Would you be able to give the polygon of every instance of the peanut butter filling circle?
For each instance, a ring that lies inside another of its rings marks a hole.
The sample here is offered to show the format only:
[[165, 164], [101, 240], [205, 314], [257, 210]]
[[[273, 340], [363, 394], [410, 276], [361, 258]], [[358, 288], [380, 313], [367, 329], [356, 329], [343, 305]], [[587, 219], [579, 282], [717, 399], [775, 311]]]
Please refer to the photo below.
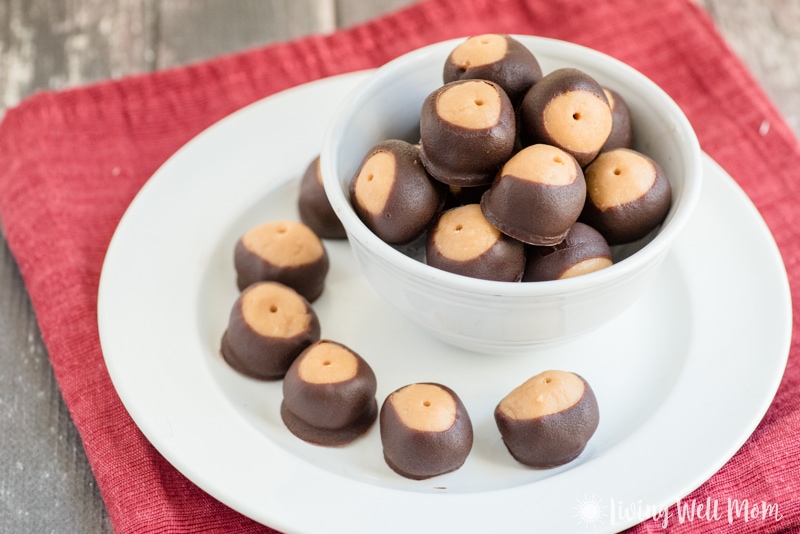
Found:
[[585, 388], [583, 380], [575, 374], [566, 371], [548, 370], [531, 378], [510, 392], [499, 404], [499, 409], [509, 417], [518, 420], [524, 420], [537, 418], [562, 412], [578, 403], [584, 394]]
[[355, 187], [355, 196], [357, 201], [362, 208], [375, 215], [382, 213], [392, 190], [396, 176], [396, 160], [394, 155], [389, 152], [381, 150], [370, 155], [364, 163], [356, 178]]
[[592, 152], [600, 149], [610, 135], [612, 124], [612, 114], [608, 104], [597, 95], [589, 91], [579, 90], [565, 92], [554, 97], [546, 106], [543, 112], [544, 128], [558, 144], [573, 152], [580, 153]]
[[440, 432], [445, 431], [452, 427], [456, 419], [457, 405], [451, 394], [440, 387], [432, 384], [412, 384], [397, 391], [391, 395], [391, 402], [400, 419], [406, 427], [423, 432]]
[[242, 242], [246, 249], [274, 265], [281, 267], [289, 267], [309, 264], [321, 258], [324, 254], [324, 250], [321, 240], [309, 227], [302, 223], [289, 220], [282, 220], [263, 224], [246, 232], [242, 237]]
[[617, 149], [600, 154], [589, 166], [586, 170], [587, 193], [595, 205], [601, 210], [630, 203], [640, 198], [652, 188], [656, 180], [657, 170], [651, 161], [642, 155], [634, 151], [625, 149]]
[[276, 338], [290, 338], [305, 332], [309, 327], [311, 318], [308, 313], [305, 301], [293, 290], [281, 284], [272, 282], [256, 283], [246, 290], [241, 297], [241, 304], [242, 314], [246, 323], [255, 331], [262, 336]]
[[603, 269], [612, 265], [612, 260], [605, 257], [597, 257], [595, 258], [590, 258], [577, 263], [563, 272], [559, 279], [565, 279], [583, 275]]
[[495, 63], [505, 57], [508, 47], [507, 39], [503, 36], [495, 34], [486, 34], [471, 37], [456, 47], [452, 52], [450, 58], [455, 65], [463, 69]]
[[354, 354], [341, 345], [321, 340], [306, 351], [298, 365], [298, 375], [304, 382], [314, 384], [331, 384], [343, 382], [355, 378], [358, 368], [358, 361]]
[[476, 130], [491, 128], [497, 124], [500, 118], [502, 106], [502, 100], [496, 88], [490, 83], [480, 80], [454, 83], [447, 87], [439, 93], [435, 104], [436, 112], [442, 120], [462, 128]]
[[488, 250], [497, 243], [501, 236], [500, 232], [484, 217], [479, 204], [470, 204], [454, 208], [443, 213], [438, 222], [433, 238], [435, 246], [444, 257], [458, 261], [466, 261], [476, 258]]
[[501, 171], [502, 176], [512, 176], [533, 182], [551, 185], [570, 185], [578, 178], [578, 169], [574, 160], [568, 153], [554, 146], [543, 144], [536, 144], [527, 147], [516, 154], [504, 165]]

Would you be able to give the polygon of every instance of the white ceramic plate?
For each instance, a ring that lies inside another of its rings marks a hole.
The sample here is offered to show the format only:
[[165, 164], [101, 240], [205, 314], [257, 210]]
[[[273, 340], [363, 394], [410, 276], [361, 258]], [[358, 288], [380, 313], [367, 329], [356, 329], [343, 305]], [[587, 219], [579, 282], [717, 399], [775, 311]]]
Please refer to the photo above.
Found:
[[[357, 73], [311, 83], [261, 101], [216, 124], [177, 152], [148, 182], [126, 212], [109, 248], [101, 279], [98, 305], [100, 336], [108, 370], [121, 399], [144, 434], [166, 458], [198, 486], [241, 513], [280, 530], [310, 532], [523, 532], [616, 531], [638, 522], [697, 488], [729, 459], [753, 431], [772, 400], [785, 367], [791, 333], [791, 304], [786, 274], [774, 241], [756, 210], [735, 183], [710, 158], [705, 160], [706, 183], [697, 213], [665, 261], [657, 282], [632, 308], [604, 328], [569, 343], [514, 355], [479, 355], [452, 348], [429, 337], [384, 304], [360, 276], [346, 242], [327, 242], [332, 265], [324, 295], [315, 303], [324, 336], [349, 345], [371, 363], [378, 378], [378, 401], [403, 384], [433, 380], [452, 387], [463, 399], [475, 426], [475, 446], [461, 470], [425, 481], [411, 481], [394, 474], [383, 461], [377, 426], [347, 448], [331, 449], [308, 445], [287, 432], [280, 419], [281, 383], [251, 381], [228, 368], [217, 351], [236, 292], [231, 252], [238, 235], [262, 221], [295, 217], [298, 178], [318, 150], [327, 120], [337, 103], [365, 74]], [[491, 415], [497, 402], [524, 379], [550, 367], [578, 372], [593, 385], [601, 410], [601, 426], [578, 460], [558, 469], [535, 471], [514, 462], [503, 446]]]

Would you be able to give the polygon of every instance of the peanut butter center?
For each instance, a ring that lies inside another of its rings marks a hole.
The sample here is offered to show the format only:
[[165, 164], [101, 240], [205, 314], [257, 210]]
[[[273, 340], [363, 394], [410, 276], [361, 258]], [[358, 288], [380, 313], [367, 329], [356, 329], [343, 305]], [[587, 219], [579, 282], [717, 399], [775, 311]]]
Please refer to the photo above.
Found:
[[471, 37], [456, 47], [452, 52], [450, 58], [455, 65], [463, 69], [495, 63], [505, 57], [508, 48], [508, 44], [507, 40], [504, 36], [495, 34], [485, 34]]
[[527, 147], [516, 154], [503, 166], [501, 172], [502, 176], [511, 176], [530, 181], [550, 185], [570, 185], [578, 178], [578, 168], [573, 158], [566, 152], [554, 146], [543, 144], [535, 144]]
[[597, 95], [589, 91], [579, 90], [575, 90], [562, 93], [553, 98], [546, 106], [543, 113], [544, 128], [558, 144], [573, 152], [584, 153], [599, 150], [610, 135], [612, 124], [612, 114], [608, 104]]
[[321, 240], [309, 227], [299, 222], [288, 220], [282, 220], [263, 224], [246, 232], [242, 237], [243, 244], [248, 250], [272, 264], [281, 267], [290, 267], [308, 264], [318, 260], [323, 256], [324, 250]]
[[242, 314], [246, 322], [254, 331], [263, 336], [277, 338], [291, 338], [304, 332], [309, 328], [310, 318], [304, 300], [293, 290], [276, 282], [263, 282], [252, 285], [242, 294], [241, 299]]
[[455, 82], [446, 87], [438, 96], [436, 103], [436, 111], [441, 119], [452, 124], [463, 128], [477, 130], [491, 128], [497, 124], [501, 115], [502, 101], [500, 95], [495, 87], [486, 81], [477, 80], [462, 82]]
[[390, 396], [392, 404], [403, 424], [409, 428], [424, 432], [440, 432], [445, 431], [452, 427], [456, 419], [456, 403], [451, 394], [440, 387], [432, 384], [412, 384], [397, 391]]
[[356, 179], [355, 186], [355, 196], [357, 201], [362, 208], [375, 215], [380, 214], [384, 209], [394, 185], [396, 174], [396, 160], [394, 155], [389, 152], [380, 150], [370, 155], [364, 163]]
[[635, 151], [624, 149], [616, 149], [601, 154], [592, 162], [586, 170], [587, 193], [595, 205], [602, 210], [632, 202], [640, 198], [652, 188], [656, 180], [657, 170], [650, 160]]
[[319, 384], [334, 384], [349, 380], [356, 376], [358, 368], [358, 361], [354, 354], [339, 344], [326, 341], [320, 341], [308, 349], [299, 363], [298, 370], [299, 377], [306, 383]]
[[612, 260], [605, 257], [597, 257], [595, 258], [590, 258], [577, 263], [563, 272], [559, 279], [563, 279], [575, 277], [597, 271], [612, 265]]
[[500, 232], [486, 220], [481, 211], [479, 204], [470, 204], [451, 209], [443, 213], [438, 222], [433, 238], [435, 246], [444, 257], [457, 261], [466, 261], [476, 258], [488, 250], [497, 243], [501, 236]]
[[508, 416], [517, 420], [533, 419], [561, 412], [577, 404], [584, 394], [585, 386], [581, 378], [570, 372], [554, 370], [548, 370], [531, 378], [510, 392], [499, 404], [499, 409]]

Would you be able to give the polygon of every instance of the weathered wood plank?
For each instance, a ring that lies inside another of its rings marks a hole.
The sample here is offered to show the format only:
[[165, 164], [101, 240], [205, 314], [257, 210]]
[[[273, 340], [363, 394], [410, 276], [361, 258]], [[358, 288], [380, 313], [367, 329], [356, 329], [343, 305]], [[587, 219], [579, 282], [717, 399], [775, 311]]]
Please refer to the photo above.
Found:
[[56, 0], [1, 0], [0, 5], [2, 27], [0, 31], [0, 105], [7, 108], [38, 89], [59, 89], [132, 72], [140, 72], [146, 68], [145, 53], [148, 37], [144, 30], [145, 14], [141, 0], [74, 0], [67, 2]]
[[336, 5], [336, 13], [337, 27], [344, 28], [366, 21], [370, 19], [413, 4], [417, 0], [386, 0], [376, 1], [354, 0], [337, 0]]
[[698, 0], [698, 4], [706, 8], [731, 47], [745, 63], [784, 116], [796, 135], [800, 135], [800, 2], [781, 0]]
[[329, 32], [335, 28], [335, 0], [235, 0], [160, 0], [158, 7], [159, 23], [159, 37], [157, 66], [161, 68], [185, 63], [221, 54], [313, 33]]

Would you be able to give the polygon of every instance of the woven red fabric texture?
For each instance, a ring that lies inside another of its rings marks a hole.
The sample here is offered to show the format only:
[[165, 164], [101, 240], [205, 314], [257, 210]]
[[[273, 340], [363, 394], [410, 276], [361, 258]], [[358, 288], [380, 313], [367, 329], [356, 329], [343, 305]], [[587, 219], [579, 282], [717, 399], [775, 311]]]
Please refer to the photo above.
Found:
[[[169, 465], [140, 433], [117, 397], [104, 365], [97, 329], [97, 289], [106, 248], [124, 211], [141, 186], [170, 155], [205, 128], [239, 108], [281, 90], [327, 76], [378, 66], [404, 52], [435, 41], [487, 32], [533, 34], [572, 41], [612, 55], [648, 75], [677, 101], [694, 125], [703, 149], [726, 169], [756, 204], [776, 238], [795, 292], [800, 274], [800, 225], [796, 224], [800, 183], [796, 178], [800, 146], [757, 83], [719, 36], [709, 18], [689, 0], [599, 0], [431, 0], [332, 35], [314, 36], [144, 76], [132, 77], [68, 91], [40, 93], [8, 112], [0, 127], [0, 220], [29, 292], [62, 394], [82, 438], [116, 532], [270, 532], [213, 499]], [[800, 438], [795, 431], [800, 420], [800, 401], [794, 393], [799, 381], [797, 334], [793, 336], [787, 371], [776, 398], [761, 424], [740, 451], [713, 477], [688, 497], [695, 499], [738, 497], [780, 504], [781, 522], [726, 525], [730, 532], [770, 532], [800, 526], [800, 502], [793, 498], [800, 486]], [[669, 532], [702, 532], [717, 525], [689, 522], [669, 525]], [[663, 531], [659, 523], [648, 521], [632, 529], [637, 533]]]

